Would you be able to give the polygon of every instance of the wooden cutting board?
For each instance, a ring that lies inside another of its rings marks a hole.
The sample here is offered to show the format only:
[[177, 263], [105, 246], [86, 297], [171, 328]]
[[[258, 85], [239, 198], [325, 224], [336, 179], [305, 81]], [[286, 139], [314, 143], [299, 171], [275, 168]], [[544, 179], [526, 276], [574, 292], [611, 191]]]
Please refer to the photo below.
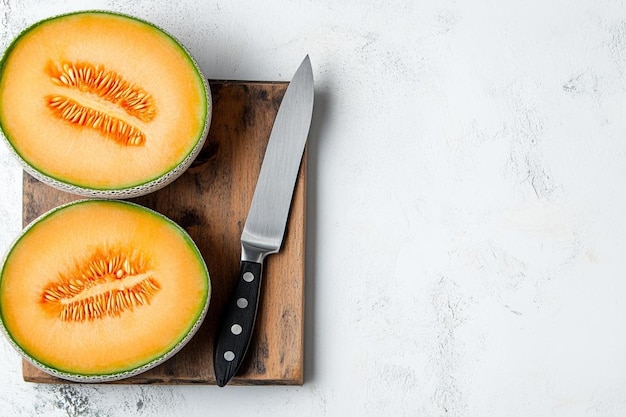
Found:
[[[195, 241], [206, 261], [212, 281], [212, 294], [208, 315], [198, 332], [187, 346], [164, 364], [137, 376], [117, 382], [131, 384], [215, 384], [213, 365], [213, 343], [219, 318], [229, 294], [234, 287], [239, 270], [240, 246], [239, 240], [251, 200], [273, 122], [288, 83], [209, 81], [213, 97], [213, 117], [208, 138], [195, 163], [176, 181], [155, 193], [131, 200], [162, 213], [181, 225]], [[262, 291], [255, 331], [245, 362], [231, 384], [243, 385], [262, 384], [285, 384], [298, 385], [303, 383], [303, 342], [306, 169], [305, 153], [297, 182], [285, 238], [281, 252], [266, 259]], [[27, 225], [39, 215], [59, 205], [79, 198], [47, 186], [25, 173], [23, 187], [23, 224]], [[23, 360], [23, 379], [28, 382], [49, 383], [65, 382], [39, 370]]]

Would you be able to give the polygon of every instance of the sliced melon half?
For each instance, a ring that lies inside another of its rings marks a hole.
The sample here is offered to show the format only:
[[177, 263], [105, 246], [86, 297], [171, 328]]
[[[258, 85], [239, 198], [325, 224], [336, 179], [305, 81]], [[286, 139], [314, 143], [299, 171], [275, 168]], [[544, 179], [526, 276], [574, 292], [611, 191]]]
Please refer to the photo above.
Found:
[[50, 185], [76, 194], [106, 198], [121, 198], [137, 196], [156, 190], [177, 178], [192, 162], [199, 152], [207, 135], [211, 117], [211, 95], [205, 79], [196, 63], [181, 43], [155, 25], [133, 17], [109, 12], [88, 11], [62, 15], [41, 21], [24, 30], [10, 45], [0, 61], [0, 128], [9, 145], [28, 172]]
[[187, 343], [201, 324], [207, 312], [211, 290], [209, 274], [202, 256], [186, 232], [166, 217], [136, 204], [113, 200], [81, 200], [55, 209], [42, 216], [25, 229], [7, 254], [0, 270], [0, 318], [5, 333], [16, 349], [27, 359], [44, 371], [65, 379], [83, 382], [98, 382], [125, 378], [152, 368], [169, 358]]

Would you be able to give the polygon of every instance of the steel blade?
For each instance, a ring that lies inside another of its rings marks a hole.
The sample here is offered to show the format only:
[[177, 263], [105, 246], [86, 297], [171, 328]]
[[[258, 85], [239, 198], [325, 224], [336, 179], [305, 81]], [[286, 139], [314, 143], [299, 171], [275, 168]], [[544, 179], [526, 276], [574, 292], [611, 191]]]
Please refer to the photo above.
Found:
[[[290, 82], [282, 100], [271, 133], [248, 215], [241, 238], [242, 245], [257, 248], [260, 254], [243, 254], [242, 259], [258, 262], [267, 254], [278, 252], [282, 243], [291, 203], [295, 182], [297, 177], [311, 122], [314, 97], [313, 73], [308, 55], [303, 61]], [[257, 259], [243, 259], [249, 257]]]

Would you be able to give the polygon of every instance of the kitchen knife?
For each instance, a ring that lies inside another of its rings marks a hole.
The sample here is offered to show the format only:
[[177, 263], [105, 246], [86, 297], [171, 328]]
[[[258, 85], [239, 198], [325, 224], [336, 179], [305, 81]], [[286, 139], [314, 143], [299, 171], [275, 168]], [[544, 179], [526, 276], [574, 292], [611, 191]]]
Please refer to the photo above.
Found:
[[227, 305], [215, 343], [214, 356], [214, 367], [217, 385], [223, 387], [235, 375], [243, 361], [253, 332], [260, 292], [264, 258], [280, 250], [290, 209], [293, 192], [311, 122], [314, 97], [313, 75], [309, 58], [307, 55], [294, 75], [285, 92], [272, 129], [248, 214], [241, 238], [241, 259], [239, 279]]

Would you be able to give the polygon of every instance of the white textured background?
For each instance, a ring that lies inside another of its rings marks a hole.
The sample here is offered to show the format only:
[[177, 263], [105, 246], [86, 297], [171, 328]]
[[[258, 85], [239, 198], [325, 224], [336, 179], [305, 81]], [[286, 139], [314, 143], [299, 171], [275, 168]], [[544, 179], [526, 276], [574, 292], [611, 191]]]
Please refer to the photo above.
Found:
[[[303, 387], [122, 386], [48, 386], [23, 383], [19, 358], [4, 340], [0, 345], [0, 416], [394, 416], [463, 417], [626, 416], [626, 50], [626, 6], [623, 0], [490, 0], [458, 1], [450, 0], [178, 1], [0, 1], [0, 45], [3, 49], [22, 28], [49, 15], [91, 7], [128, 12], [161, 25], [187, 45], [209, 79], [288, 80], [305, 53], [311, 55], [316, 81], [316, 108], [310, 137], [306, 307], [306, 382]], [[21, 225], [21, 172], [4, 147], [0, 151], [0, 250], [5, 251]]]

